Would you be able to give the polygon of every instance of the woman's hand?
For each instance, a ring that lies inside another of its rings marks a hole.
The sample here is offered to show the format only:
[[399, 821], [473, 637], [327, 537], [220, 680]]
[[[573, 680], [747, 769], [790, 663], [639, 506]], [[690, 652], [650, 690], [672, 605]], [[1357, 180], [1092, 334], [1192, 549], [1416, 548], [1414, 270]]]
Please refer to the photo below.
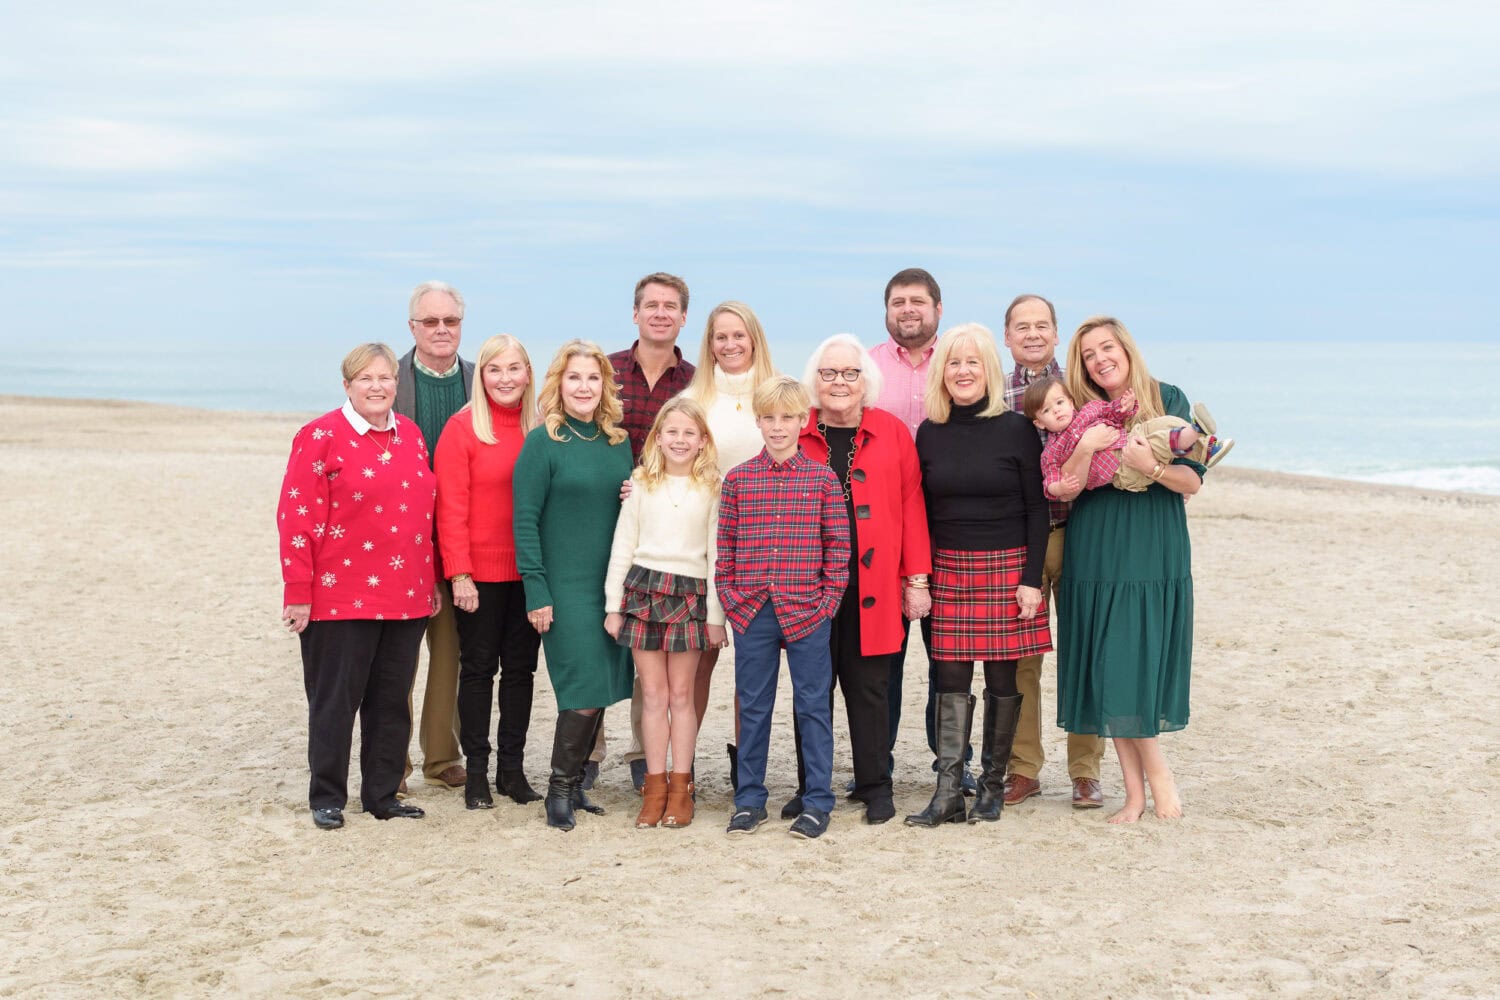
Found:
[[624, 623], [624, 615], [618, 612], [611, 612], [606, 614], [604, 621], [604, 629], [613, 639], [618, 639], [619, 635]]
[[926, 588], [906, 587], [903, 590], [903, 613], [909, 621], [916, 620], [927, 617], [930, 613], [932, 604], [930, 589]]
[[1020, 610], [1018, 618], [1023, 619], [1029, 619], [1036, 615], [1041, 605], [1042, 599], [1042, 593], [1039, 588], [1022, 585], [1016, 588], [1016, 600]]
[[706, 626], [708, 639], [709, 648], [720, 649], [725, 648], [729, 645], [727, 633], [725, 626], [710, 624]]
[[451, 583], [454, 607], [464, 611], [471, 613], [477, 610], [479, 599], [476, 585], [472, 578], [454, 579]]
[[1121, 450], [1121, 461], [1130, 468], [1150, 477], [1156, 466], [1157, 462], [1144, 436], [1138, 433], [1132, 433], [1126, 444]]
[[285, 605], [281, 616], [289, 631], [295, 634], [300, 634], [306, 629], [310, 618], [310, 604]]
[[633, 490], [633, 479], [628, 478], [622, 482], [619, 499], [622, 503], [629, 498]]
[[550, 630], [553, 620], [553, 607], [549, 605], [528, 612], [527, 619], [538, 632], [543, 634]]
[[1108, 448], [1118, 438], [1118, 431], [1106, 423], [1096, 424], [1085, 431], [1076, 446], [1075, 451], [1083, 451], [1091, 454]]

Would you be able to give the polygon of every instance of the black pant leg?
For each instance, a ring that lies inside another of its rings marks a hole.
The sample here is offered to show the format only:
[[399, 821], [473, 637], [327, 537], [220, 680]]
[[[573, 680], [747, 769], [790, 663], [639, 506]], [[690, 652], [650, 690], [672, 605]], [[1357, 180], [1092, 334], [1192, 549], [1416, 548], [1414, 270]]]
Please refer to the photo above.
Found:
[[427, 624], [427, 619], [402, 621], [379, 621], [371, 623], [378, 628], [378, 637], [372, 657], [360, 712], [361, 732], [361, 802], [366, 812], [384, 811], [396, 805], [396, 793], [403, 776], [411, 732], [411, 720], [408, 698], [416, 670], [419, 652]]
[[533, 703], [534, 680], [538, 665], [541, 636], [527, 620], [524, 587], [520, 581], [498, 584], [501, 605], [499, 690], [498, 695], [499, 720], [496, 742], [498, 762], [501, 767], [514, 769], [522, 766]]
[[455, 617], [460, 647], [460, 668], [457, 701], [460, 730], [460, 743], [467, 762], [487, 762], [491, 751], [489, 737], [491, 713], [490, 708], [494, 695], [494, 681], [499, 665], [504, 610], [497, 583], [476, 583], [479, 598], [476, 610], [470, 613], [455, 607]]
[[308, 723], [309, 803], [311, 808], [343, 808], [347, 803], [347, 781], [354, 720], [361, 704], [378, 636], [378, 621], [311, 621], [299, 637], [304, 669], [304, 684], [308, 702]]
[[852, 583], [833, 624], [831, 643], [832, 660], [838, 684], [843, 693], [848, 721], [857, 795], [867, 799], [869, 791], [886, 795], [890, 794], [890, 778], [887, 768], [889, 749], [888, 693], [890, 660], [889, 655], [865, 656], [861, 655], [860, 610], [856, 587]]

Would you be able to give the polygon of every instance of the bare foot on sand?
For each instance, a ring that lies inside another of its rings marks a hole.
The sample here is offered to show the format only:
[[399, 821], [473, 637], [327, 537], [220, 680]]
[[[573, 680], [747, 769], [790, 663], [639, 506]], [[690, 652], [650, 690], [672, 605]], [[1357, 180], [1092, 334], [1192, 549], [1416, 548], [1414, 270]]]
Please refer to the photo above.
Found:
[[1138, 801], [1134, 801], [1128, 795], [1123, 807], [1109, 817], [1107, 822], [1111, 824], [1121, 824], [1138, 822], [1145, 810], [1145, 803], [1144, 798]]
[[1154, 777], [1148, 776], [1147, 780], [1150, 787], [1155, 815], [1160, 819], [1171, 819], [1180, 818], [1183, 812], [1174, 777], [1168, 770], [1164, 775]]

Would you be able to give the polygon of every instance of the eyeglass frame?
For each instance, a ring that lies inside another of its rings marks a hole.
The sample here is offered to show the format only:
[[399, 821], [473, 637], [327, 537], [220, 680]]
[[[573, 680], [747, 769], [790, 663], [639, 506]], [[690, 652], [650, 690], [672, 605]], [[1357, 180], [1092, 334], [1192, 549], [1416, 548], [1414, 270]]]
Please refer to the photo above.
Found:
[[846, 382], [853, 383], [858, 381], [862, 376], [862, 368], [845, 368], [841, 369], [831, 368], [818, 368], [816, 371], [821, 381], [831, 383], [841, 377]]

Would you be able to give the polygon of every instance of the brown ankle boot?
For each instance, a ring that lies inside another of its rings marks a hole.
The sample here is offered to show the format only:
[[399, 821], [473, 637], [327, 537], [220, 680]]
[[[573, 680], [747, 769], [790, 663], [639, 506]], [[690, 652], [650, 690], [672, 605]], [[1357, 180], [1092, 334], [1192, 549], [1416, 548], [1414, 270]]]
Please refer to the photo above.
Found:
[[668, 776], [666, 807], [662, 825], [669, 828], [679, 828], [688, 826], [692, 822], [694, 811], [693, 795], [694, 789], [691, 772], [671, 772]]
[[637, 829], [655, 828], [661, 821], [667, 805], [668, 789], [668, 775], [664, 772], [656, 774], [646, 773], [642, 792], [643, 804], [635, 824]]

